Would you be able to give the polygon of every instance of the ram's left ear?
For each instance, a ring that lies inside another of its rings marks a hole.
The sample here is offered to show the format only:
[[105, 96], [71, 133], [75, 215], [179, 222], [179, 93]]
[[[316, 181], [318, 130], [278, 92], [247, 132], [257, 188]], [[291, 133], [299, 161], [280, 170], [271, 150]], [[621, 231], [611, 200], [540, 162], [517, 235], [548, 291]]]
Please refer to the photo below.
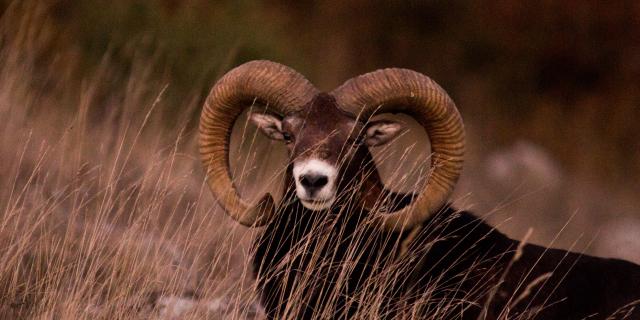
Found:
[[405, 125], [399, 122], [387, 120], [371, 121], [366, 125], [364, 142], [369, 146], [378, 146], [383, 145], [393, 140], [401, 133], [405, 130]]

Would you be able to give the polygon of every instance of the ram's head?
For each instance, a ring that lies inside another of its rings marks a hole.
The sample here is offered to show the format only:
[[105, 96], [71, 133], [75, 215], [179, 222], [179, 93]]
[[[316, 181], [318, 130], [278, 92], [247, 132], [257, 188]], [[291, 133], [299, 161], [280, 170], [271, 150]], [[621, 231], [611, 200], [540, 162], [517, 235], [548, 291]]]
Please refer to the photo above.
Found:
[[411, 205], [397, 211], [376, 215], [381, 227], [387, 230], [400, 230], [421, 222], [442, 206], [449, 196], [461, 171], [464, 151], [464, 130], [460, 116], [451, 99], [434, 81], [419, 73], [403, 69], [384, 69], [354, 78], [329, 93], [321, 93], [301, 75], [287, 67], [270, 61], [253, 61], [235, 68], [218, 81], [207, 98], [200, 122], [200, 150], [210, 186], [216, 199], [229, 215], [244, 225], [257, 226], [267, 223], [275, 210], [275, 203], [268, 193], [257, 203], [251, 204], [242, 199], [232, 181], [228, 164], [230, 131], [235, 121], [246, 107], [259, 103], [268, 106], [269, 113], [252, 113], [249, 118], [269, 137], [287, 144], [291, 162], [297, 197], [306, 208], [313, 210], [326, 210], [354, 178], [355, 172], [370, 163], [367, 147], [383, 145], [393, 140], [403, 129], [402, 124], [392, 121], [371, 121], [372, 117], [381, 113], [404, 113], [413, 117], [426, 131], [431, 143], [431, 170], [422, 170], [428, 175], [426, 184]]

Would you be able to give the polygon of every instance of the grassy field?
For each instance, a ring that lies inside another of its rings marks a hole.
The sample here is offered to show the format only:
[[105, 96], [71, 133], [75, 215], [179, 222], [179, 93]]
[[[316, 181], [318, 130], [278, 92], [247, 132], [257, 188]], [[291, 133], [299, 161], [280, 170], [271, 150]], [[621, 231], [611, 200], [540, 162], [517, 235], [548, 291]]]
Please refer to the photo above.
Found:
[[0, 245], [0, 318], [59, 319], [143, 319], [171, 315], [175, 303], [169, 297], [173, 295], [182, 297], [197, 296], [211, 304], [199, 306], [199, 312], [217, 318], [225, 313], [241, 319], [254, 301], [246, 248], [252, 234], [216, 211], [208, 190], [204, 187], [199, 162], [196, 158], [193, 129], [186, 126], [197, 106], [193, 103], [183, 105], [185, 116], [177, 119], [176, 129], [167, 129], [158, 111], [162, 106], [166, 85], [157, 85], [149, 78], [153, 65], [138, 63], [130, 74], [123, 89], [106, 92], [105, 83], [112, 80], [107, 57], [96, 73], [84, 81], [79, 91], [67, 89], [69, 79], [61, 71], [72, 71], [73, 61], [61, 61], [57, 64], [39, 65], [38, 56], [45, 49], [49, 35], [32, 20], [39, 18], [36, 11], [16, 22], [26, 24], [18, 33], [3, 37], [0, 71]]
[[[89, 73], [76, 47], [58, 46], [62, 39], [47, 7], [34, 6], [25, 11], [8, 8], [1, 18], [0, 35], [0, 319], [158, 319], [187, 318], [236, 319], [261, 318], [250, 263], [251, 241], [257, 232], [235, 224], [216, 207], [206, 187], [197, 153], [195, 121], [199, 113], [203, 89], [245, 53], [233, 50], [233, 40], [218, 47], [207, 72], [192, 91], [182, 89], [191, 71], [177, 74], [167, 70], [184, 68], [185, 61], [166, 70], [165, 57], [131, 49], [131, 55], [124, 58], [105, 47]], [[476, 208], [513, 237], [521, 238], [532, 225], [540, 227], [531, 239], [538, 242], [639, 261], [638, 197], [626, 187], [612, 188], [563, 171], [544, 155], [536, 157], [537, 147], [522, 147], [491, 154], [483, 139], [483, 126], [470, 125], [470, 161], [455, 199], [461, 206]], [[267, 180], [282, 161], [282, 150], [260, 138], [253, 139], [255, 130], [245, 133], [241, 122], [235, 136], [234, 167], [238, 181]], [[511, 169], [498, 181], [487, 170], [524, 165], [524, 175], [511, 175]], [[543, 168], [530, 174], [526, 166], [532, 155]], [[271, 186], [245, 186], [245, 192], [249, 194]], [[380, 162], [383, 170], [399, 160], [393, 158]], [[274, 149], [276, 153], [265, 160], [255, 158]], [[410, 134], [403, 138], [408, 145], [416, 136]], [[208, 59], [200, 54], [192, 65]], [[484, 117], [470, 115], [476, 125]], [[524, 161], [517, 160], [519, 151], [524, 152]], [[463, 103], [472, 99], [461, 93]], [[544, 122], [541, 115], [533, 121]], [[129, 59], [123, 69], [122, 59]]]

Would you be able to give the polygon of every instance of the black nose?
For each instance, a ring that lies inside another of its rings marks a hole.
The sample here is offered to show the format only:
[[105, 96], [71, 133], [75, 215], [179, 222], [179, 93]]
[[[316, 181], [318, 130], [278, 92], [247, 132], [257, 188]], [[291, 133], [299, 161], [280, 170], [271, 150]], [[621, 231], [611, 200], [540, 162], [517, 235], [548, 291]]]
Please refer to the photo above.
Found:
[[328, 182], [328, 177], [324, 175], [311, 174], [307, 174], [300, 177], [300, 182], [305, 188], [309, 193], [314, 193], [313, 192], [318, 190], [325, 186]]

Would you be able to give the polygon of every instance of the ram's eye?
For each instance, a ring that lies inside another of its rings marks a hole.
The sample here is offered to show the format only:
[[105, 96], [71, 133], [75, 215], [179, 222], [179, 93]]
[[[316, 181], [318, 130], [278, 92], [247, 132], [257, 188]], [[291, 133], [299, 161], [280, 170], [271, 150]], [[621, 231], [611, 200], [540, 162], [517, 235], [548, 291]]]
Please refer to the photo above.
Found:
[[288, 144], [289, 143], [291, 143], [293, 139], [291, 135], [292, 134], [286, 133], [288, 132], [283, 132], [282, 134], [284, 142]]

